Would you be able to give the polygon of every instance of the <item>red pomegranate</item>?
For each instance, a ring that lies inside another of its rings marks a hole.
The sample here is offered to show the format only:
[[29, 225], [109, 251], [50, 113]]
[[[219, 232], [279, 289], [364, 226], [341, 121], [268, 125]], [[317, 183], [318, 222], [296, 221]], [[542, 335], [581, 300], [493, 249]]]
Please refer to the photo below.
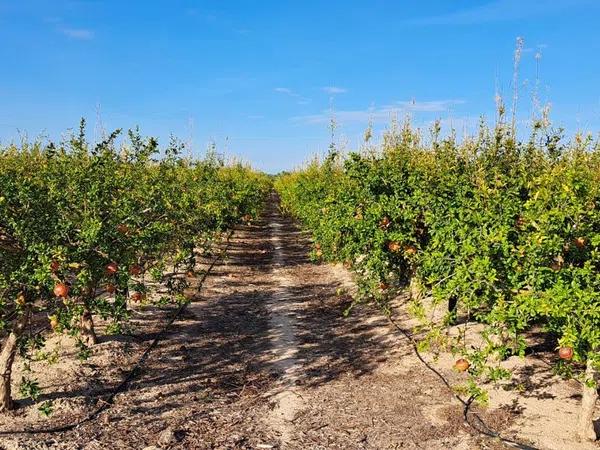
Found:
[[464, 372], [468, 370], [470, 366], [470, 363], [466, 360], [467, 359], [461, 358], [455, 362], [454, 367], [457, 371], [462, 372]]
[[572, 347], [560, 347], [558, 353], [559, 353], [559, 357], [564, 360], [571, 360], [574, 354], [574, 351]]
[[65, 298], [68, 296], [69, 292], [69, 287], [64, 283], [59, 283], [54, 286], [53, 292], [55, 296], [61, 298]]
[[118, 266], [116, 262], [112, 262], [108, 264], [107, 263], [105, 270], [106, 274], [109, 275], [113, 275], [117, 273], [118, 271]]

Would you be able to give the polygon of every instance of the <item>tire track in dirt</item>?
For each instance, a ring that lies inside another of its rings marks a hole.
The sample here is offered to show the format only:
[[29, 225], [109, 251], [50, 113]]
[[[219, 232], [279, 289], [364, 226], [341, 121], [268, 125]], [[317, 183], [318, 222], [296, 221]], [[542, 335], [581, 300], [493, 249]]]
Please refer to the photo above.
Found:
[[271, 340], [273, 348], [273, 365], [280, 374], [280, 378], [273, 399], [274, 407], [270, 415], [271, 426], [280, 437], [281, 444], [286, 445], [290, 442], [293, 431], [293, 423], [296, 414], [302, 407], [302, 398], [295, 389], [301, 367], [297, 357], [298, 353], [293, 306], [293, 299], [290, 289], [292, 282], [289, 276], [285, 272], [285, 256], [281, 238], [282, 226], [276, 214], [272, 214], [270, 223], [268, 225], [271, 231], [271, 242], [273, 246], [273, 269], [272, 276], [274, 284], [274, 290], [267, 304], [270, 314], [269, 324], [271, 331]]

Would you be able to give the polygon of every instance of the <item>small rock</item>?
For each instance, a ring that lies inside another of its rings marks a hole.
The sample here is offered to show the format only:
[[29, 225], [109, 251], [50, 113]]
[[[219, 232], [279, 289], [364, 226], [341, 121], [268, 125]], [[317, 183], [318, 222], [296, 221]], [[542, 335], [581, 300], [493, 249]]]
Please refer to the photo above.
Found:
[[158, 439], [158, 443], [161, 447], [165, 447], [176, 443], [180, 441], [183, 437], [183, 432], [179, 431], [175, 431], [170, 428], [167, 428], [161, 432]]
[[246, 437], [235, 434], [234, 434], [230, 436], [229, 441], [233, 443], [234, 444], [238, 444], [238, 445], [242, 443], [246, 440]]

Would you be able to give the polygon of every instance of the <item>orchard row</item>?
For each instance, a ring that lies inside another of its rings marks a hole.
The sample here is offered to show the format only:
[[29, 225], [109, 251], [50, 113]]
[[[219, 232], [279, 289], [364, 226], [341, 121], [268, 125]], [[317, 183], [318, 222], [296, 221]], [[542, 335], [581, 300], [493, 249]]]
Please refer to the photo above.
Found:
[[[510, 376], [500, 362], [513, 354], [524, 356], [527, 348], [526, 332], [533, 327], [544, 327], [557, 344], [557, 367], [564, 374], [581, 378], [584, 394], [579, 433], [583, 439], [595, 439], [592, 417], [596, 393], [597, 366], [600, 361], [600, 145], [589, 137], [577, 136], [568, 143], [558, 134], [536, 124], [528, 141], [517, 141], [509, 127], [501, 123], [491, 130], [482, 125], [478, 136], [458, 143], [453, 138], [439, 139], [439, 126], [435, 125], [428, 145], [408, 124], [388, 131], [381, 148], [369, 147], [341, 158], [334, 149], [323, 162], [314, 161], [303, 169], [277, 178], [276, 185], [284, 208], [302, 222], [314, 235], [314, 258], [343, 262], [358, 274], [362, 296], [387, 307], [389, 298], [408, 284], [411, 288], [410, 310], [420, 321], [425, 336], [420, 346], [451, 351], [460, 356], [455, 369], [469, 372], [470, 393], [483, 397], [476, 381], [497, 379]], [[464, 333], [453, 339], [445, 330], [454, 323], [484, 323], [482, 345], [467, 345]]]
[[[0, 326], [5, 337], [0, 355], [0, 411], [11, 407], [11, 369], [18, 348], [25, 355], [41, 342], [37, 339], [28, 339], [24, 334], [32, 320], [43, 315], [55, 332], [72, 334], [84, 350], [96, 342], [95, 318], [102, 317], [107, 334], [120, 332], [130, 316], [132, 304], [150, 301], [167, 302], [184, 302], [185, 277], [173, 277], [174, 272], [193, 274], [196, 249], [208, 251], [228, 227], [255, 215], [269, 187], [268, 178], [241, 164], [226, 164], [212, 154], [202, 161], [183, 156], [184, 146], [174, 141], [162, 152], [156, 140], [130, 131], [127, 144], [115, 145], [120, 132], [115, 132], [104, 141], [92, 146], [86, 140], [83, 123], [79, 133], [60, 145], [25, 144], [0, 148]], [[166, 295], [149, 298], [148, 286], [150, 282], [167, 286]]]

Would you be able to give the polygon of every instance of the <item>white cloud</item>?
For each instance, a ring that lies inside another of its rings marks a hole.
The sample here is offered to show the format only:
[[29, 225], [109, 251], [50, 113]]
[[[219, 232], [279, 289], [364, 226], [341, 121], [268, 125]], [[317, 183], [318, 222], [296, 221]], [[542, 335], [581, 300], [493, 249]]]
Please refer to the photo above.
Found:
[[[446, 117], [439, 119], [439, 124], [442, 129], [453, 129], [459, 131], [466, 130], [467, 134], [471, 134], [477, 130], [481, 122], [482, 118], [475, 116], [460, 116], [456, 117]], [[434, 125], [435, 121], [427, 121], [422, 124], [422, 128], [429, 128]]]
[[333, 95], [346, 93], [347, 91], [347, 89], [339, 87], [333, 86], [326, 86], [328, 87], [323, 87], [322, 90], [328, 94]]
[[300, 105], [305, 105], [311, 103], [312, 99], [306, 98], [292, 90], [292, 89], [284, 87], [277, 87], [273, 90], [276, 92], [287, 95], [288, 96], [297, 99], [297, 103]]
[[547, 48], [548, 48], [548, 45], [546, 44], [539, 44], [534, 47], [527, 47], [522, 49], [522, 52], [525, 53], [538, 53]]
[[59, 31], [66, 36], [72, 39], [81, 40], [89, 40], [93, 39], [95, 34], [92, 30], [86, 29], [65, 28], [61, 28]]
[[325, 110], [320, 113], [311, 115], [297, 116], [292, 118], [291, 121], [308, 124], [326, 124], [330, 122], [333, 116], [335, 120], [341, 123], [367, 123], [371, 120], [375, 122], [389, 121], [391, 117], [398, 113], [398, 109], [395, 110], [390, 108], [369, 108], [364, 110], [343, 110], [337, 111]]
[[419, 101], [413, 100], [411, 101], [400, 101], [395, 103], [394, 105], [398, 105], [401, 109], [406, 111], [421, 112], [440, 112], [447, 111], [456, 105], [463, 104], [466, 102], [463, 100], [446, 100], [424, 101]]
[[465, 103], [464, 100], [443, 100], [427, 101], [419, 102], [414, 100], [412, 101], [399, 101], [392, 104], [379, 107], [370, 107], [366, 109], [358, 110], [341, 110], [337, 111], [325, 110], [317, 114], [292, 117], [291, 121], [308, 124], [326, 124], [330, 122], [333, 115], [339, 123], [368, 123], [369, 121], [378, 122], [387, 122], [393, 117], [403, 113], [415, 112], [434, 113], [447, 112], [451, 110], [453, 106]]

